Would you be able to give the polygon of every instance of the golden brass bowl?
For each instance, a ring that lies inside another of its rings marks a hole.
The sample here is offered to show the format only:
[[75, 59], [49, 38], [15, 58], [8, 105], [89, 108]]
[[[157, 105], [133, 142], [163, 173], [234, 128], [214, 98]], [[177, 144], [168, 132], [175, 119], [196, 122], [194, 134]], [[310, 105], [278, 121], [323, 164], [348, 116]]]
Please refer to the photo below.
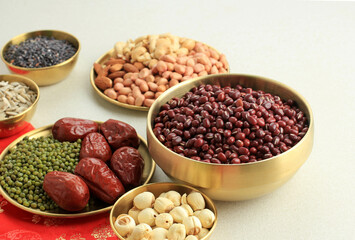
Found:
[[32, 104], [31, 106], [21, 113], [15, 116], [6, 119], [0, 120], [0, 138], [3, 138], [8, 137], [17, 133], [24, 129], [26, 126], [25, 121], [29, 121], [33, 116], [36, 110], [37, 104], [39, 100], [40, 95], [39, 88], [35, 82], [30, 79], [29, 78], [18, 75], [0, 75], [0, 81], [15, 82], [20, 82], [26, 84], [32, 90], [37, 94], [37, 96], [35, 100]]
[[[15, 199], [12, 199], [2, 187], [0, 184], [0, 194], [8, 201], [12, 204], [19, 208], [23, 210], [31, 213], [49, 217], [72, 218], [82, 217], [87, 216], [94, 215], [109, 211], [113, 206], [96, 199], [93, 200], [91, 204], [84, 209], [80, 211], [76, 212], [70, 212], [60, 209], [55, 210], [51, 211], [43, 211], [36, 209], [30, 208], [18, 203]], [[142, 185], [148, 184], [154, 173], [156, 165], [154, 161], [151, 157], [149, 153], [145, 139], [138, 135], [141, 142], [138, 150], [144, 160], [145, 165], [143, 171], [141, 179]], [[16, 144], [20, 142], [24, 137], [34, 138], [38, 138], [42, 136], [48, 136], [52, 135], [52, 129], [53, 125], [49, 125], [34, 130], [30, 132], [25, 134], [17, 139], [13, 142], [1, 153], [0, 158], [0, 162], [4, 160], [5, 157], [11, 149], [16, 147]]]
[[[151, 154], [160, 168], [169, 176], [174, 179], [191, 185], [196, 187], [213, 199], [226, 201], [245, 200], [255, 198], [271, 192], [278, 188], [290, 179], [307, 159], [311, 152], [313, 144], [314, 126], [314, 121], [311, 108], [307, 102], [299, 93], [282, 83], [262, 77], [250, 75], [236, 74], [220, 74], [201, 77], [185, 83], [180, 84], [168, 90], [158, 98], [151, 107], [148, 113], [147, 120], [147, 133], [148, 147]], [[262, 90], [279, 96], [283, 99], [291, 99], [295, 101], [300, 109], [304, 112], [308, 120], [309, 128], [305, 136], [293, 147], [287, 151], [277, 156], [257, 162], [241, 164], [215, 164], [196, 161], [179, 155], [165, 147], [154, 135], [152, 128], [155, 116], [159, 113], [160, 107], [174, 97], [181, 97], [192, 88], [203, 84], [218, 84], [222, 86], [235, 86], [239, 84], [245, 87], [250, 87], [256, 90]]]
[[[3, 60], [10, 72], [28, 77], [32, 79], [40, 86], [42, 86], [54, 84], [66, 78], [69, 74], [75, 65], [77, 61], [81, 46], [79, 40], [74, 36], [68, 33], [62, 31], [54, 30], [40, 30], [22, 34], [17, 36], [13, 38], [7, 43], [3, 46], [1, 53], [1, 59]], [[44, 36], [53, 37], [59, 40], [66, 40], [70, 42], [77, 50], [73, 56], [67, 60], [61, 63], [49, 67], [37, 68], [27, 68], [16, 66], [10, 63], [4, 59], [4, 55], [8, 48], [12, 45], [17, 45], [26, 40], [30, 38], [36, 37], [37, 36]]]
[[[116, 100], [112, 99], [107, 96], [97, 87], [95, 83], [95, 79], [97, 75], [95, 72], [93, 66], [90, 72], [90, 81], [93, 88], [98, 95], [107, 101], [118, 106], [139, 111], [148, 111], [149, 107], [130, 105], [131, 104], [122, 103]], [[100, 57], [100, 58], [95, 61], [95, 62], [101, 64], [99, 65], [103, 65], [109, 58], [114, 57], [114, 54], [115, 50], [111, 49]], [[220, 54], [220, 52], [214, 48], [206, 44], [208, 47], [214, 50], [218, 53]], [[228, 73], [230, 72], [230, 68], [228, 68]]]
[[197, 189], [187, 185], [168, 182], [162, 182], [160, 183], [153, 183], [141, 186], [134, 189], [126, 193], [119, 198], [113, 206], [110, 213], [110, 224], [112, 229], [119, 239], [124, 240], [124, 238], [117, 231], [114, 226], [114, 223], [117, 217], [121, 214], [127, 214], [129, 210], [133, 207], [133, 201], [134, 197], [143, 192], [148, 191], [154, 194], [156, 198], [162, 193], [172, 190], [179, 192], [182, 196], [184, 193], [188, 194], [195, 191], [201, 193], [205, 200], [206, 204], [206, 208], [210, 209], [214, 213], [215, 217], [215, 221], [209, 232], [205, 237], [201, 238], [201, 240], [206, 240], [210, 238], [217, 224], [217, 211], [216, 207], [214, 203], [208, 196], [201, 192]]

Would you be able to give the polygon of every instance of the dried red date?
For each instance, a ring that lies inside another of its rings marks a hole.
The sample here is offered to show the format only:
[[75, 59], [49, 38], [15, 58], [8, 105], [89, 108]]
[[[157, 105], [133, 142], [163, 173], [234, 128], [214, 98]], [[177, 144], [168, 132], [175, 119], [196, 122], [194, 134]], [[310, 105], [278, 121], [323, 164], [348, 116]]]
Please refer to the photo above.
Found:
[[82, 143], [80, 154], [80, 159], [83, 158], [88, 157], [92, 157], [100, 159], [105, 162], [109, 160], [111, 158], [112, 154], [112, 153], [111, 149], [104, 136], [99, 133], [95, 132], [94, 133], [90, 133], [85, 136]]
[[54, 138], [62, 142], [63, 141], [68, 141], [72, 142], [83, 138], [89, 133], [93, 132], [97, 132], [99, 127], [98, 123], [95, 122], [90, 120], [75, 118], [62, 118], [55, 123], [52, 128], [52, 133]]
[[101, 125], [101, 130], [103, 134], [112, 148], [117, 149], [124, 146], [130, 146], [136, 148], [140, 147], [139, 146], [139, 142], [140, 142], [137, 134], [134, 128], [130, 125], [126, 123], [117, 120], [109, 119]]
[[84, 181], [80, 177], [67, 172], [53, 171], [46, 174], [44, 178], [43, 185], [43, 189], [56, 204], [63, 209], [69, 211], [78, 211], [83, 209], [87, 204], [89, 200], [90, 196], [88, 187]]
[[75, 173], [83, 178], [83, 179], [88, 186], [91, 192], [97, 197], [103, 201], [107, 203], [111, 204], [120, 196], [125, 192], [125, 190], [122, 184], [115, 174], [114, 174], [104, 162], [99, 159], [95, 158], [84, 158], [80, 160], [75, 169]]
[[137, 149], [130, 147], [122, 147], [117, 149], [112, 156], [110, 163], [111, 168], [115, 174], [119, 177], [125, 187], [129, 188], [138, 186], [140, 184], [140, 180], [143, 172], [144, 165], [144, 161]]

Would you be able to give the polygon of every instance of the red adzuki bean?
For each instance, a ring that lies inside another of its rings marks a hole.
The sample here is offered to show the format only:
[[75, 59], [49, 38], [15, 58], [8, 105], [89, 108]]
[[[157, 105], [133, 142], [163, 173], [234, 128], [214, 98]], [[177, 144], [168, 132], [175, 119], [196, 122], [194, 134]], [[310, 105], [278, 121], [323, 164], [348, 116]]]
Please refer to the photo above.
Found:
[[298, 109], [293, 100], [282, 101], [280, 97], [258, 90], [258, 91], [238, 85], [234, 88], [214, 85], [201, 85], [192, 89], [181, 98], [174, 98], [162, 106], [158, 115], [155, 119], [153, 131], [158, 140], [170, 149], [183, 156], [207, 163], [228, 164], [237, 164], [260, 161], [280, 154], [288, 150], [300, 141], [308, 130], [308, 123], [304, 113]]

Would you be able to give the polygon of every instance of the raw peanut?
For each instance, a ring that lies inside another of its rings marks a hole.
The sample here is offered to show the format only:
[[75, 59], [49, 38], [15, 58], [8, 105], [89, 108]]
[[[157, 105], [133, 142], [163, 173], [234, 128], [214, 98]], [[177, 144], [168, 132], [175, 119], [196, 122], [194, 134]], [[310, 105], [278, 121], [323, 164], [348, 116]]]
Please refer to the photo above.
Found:
[[210, 55], [210, 57], [214, 59], [219, 60], [219, 56], [220, 57], [218, 53], [214, 50], [213, 49], [209, 49]]
[[205, 65], [205, 70], [208, 74], [209, 73], [211, 69], [211, 65]]
[[143, 103], [145, 99], [144, 95], [139, 95], [135, 100], [135, 105], [138, 106], [142, 106]]
[[123, 83], [124, 79], [122, 78], [115, 78], [113, 84], [115, 85], [117, 83]]
[[190, 58], [189, 58], [186, 63], [186, 65], [190, 67], [194, 67], [195, 63], [194, 59]]
[[177, 63], [182, 65], [186, 65], [186, 63], [188, 59], [187, 57], [181, 57], [177, 58]]
[[107, 66], [109, 65], [122, 64], [122, 65], [126, 63], [126, 61], [122, 59], [118, 58], [110, 58], [109, 60], [105, 62], [106, 67]]
[[126, 79], [125, 79], [123, 83], [124, 86], [126, 87], [130, 87], [133, 82], [132, 79], [128, 79], [130, 78]]
[[205, 65], [211, 65], [211, 62], [210, 62], [208, 57], [204, 54], [202, 55], [204, 56], [197, 57], [197, 62], [202, 64]]
[[210, 54], [209, 49], [206, 49], [205, 54], [208, 58], [209, 57], [211, 56], [211, 52]]
[[158, 92], [163, 92], [167, 90], [165, 89], [167, 89], [165, 85], [159, 85], [157, 89]]
[[156, 68], [157, 68], [159, 72], [163, 72], [167, 71], [167, 64], [163, 61], [158, 61]]
[[154, 99], [145, 99], [143, 104], [145, 105], [143, 106], [152, 107], [150, 106], [154, 103]]
[[124, 87], [123, 83], [117, 83], [115, 84], [114, 85], [114, 90], [118, 92], [118, 91]]
[[98, 88], [102, 90], [106, 90], [107, 88], [111, 88], [112, 86], [112, 80], [109, 78], [105, 77], [101, 76], [103, 77], [97, 77], [95, 80], [95, 84]]
[[223, 68], [223, 64], [222, 63], [218, 61], [215, 65], [218, 69]]
[[143, 94], [144, 95], [146, 100], [149, 99], [150, 99], [154, 98], [155, 94], [151, 91], [148, 91]]
[[123, 79], [127, 79], [132, 77], [133, 73], [126, 73], [123, 77]]
[[148, 82], [149, 89], [154, 92], [156, 92], [158, 87], [158, 85], [156, 83], [152, 82]]
[[117, 102], [118, 101], [122, 103], [127, 103], [127, 96], [123, 95], [119, 95], [117, 98]]
[[134, 89], [133, 87], [132, 94], [134, 95], [131, 95], [135, 98], [136, 98], [140, 95], [142, 94], [140, 88], [139, 87], [135, 87]]
[[149, 90], [149, 88], [146, 82], [144, 80], [144, 83], [143, 81], [139, 87], [142, 92], [145, 92]]
[[136, 79], [135, 82], [136, 85], [139, 86], [144, 82], [146, 82], [144, 80], [140, 79]]
[[170, 79], [175, 79], [180, 80], [182, 77], [182, 75], [176, 72], [172, 72], [174, 73], [171, 73], [170, 77], [172, 78]]
[[227, 73], [227, 70], [223, 68], [221, 68], [220, 70], [219, 68], [219, 73]]
[[117, 97], [117, 93], [113, 88], [109, 88], [105, 90], [104, 93], [105, 95], [112, 99], [116, 99]]
[[213, 74], [218, 74], [219, 72], [217, 67], [216, 66], [212, 66], [210, 73]]
[[143, 63], [139, 62], [134, 62], [133, 64], [139, 71], [143, 69], [145, 66], [144, 67]]
[[188, 55], [188, 56], [192, 56], [196, 54], [196, 51], [195, 50], [191, 50]]
[[226, 61], [226, 57], [223, 53], [222, 55], [221, 53], [219, 61], [222, 63], [225, 69], [228, 69], [229, 66], [227, 60]]
[[153, 82], [157, 83], [162, 77], [158, 75], [155, 77], [155, 81]]
[[174, 64], [172, 63], [167, 63], [168, 69], [168, 71], [173, 71], [174, 69]]
[[205, 52], [205, 49], [201, 46], [196, 43], [196, 45], [194, 49], [195, 51], [199, 53], [200, 52]]
[[164, 85], [168, 84], [168, 80], [165, 78], [160, 78], [157, 83], [157, 85]]
[[169, 82], [169, 87], [172, 87], [178, 84], [180, 82], [176, 79], [171, 79]]
[[128, 63], [125, 63], [123, 66], [124, 70], [127, 72], [134, 72], [132, 73], [136, 72], [139, 72], [138, 68], [132, 64]]
[[97, 63], [94, 63], [93, 66], [95, 71], [98, 76], [102, 70], [102, 68], [101, 64]]
[[138, 77], [143, 79], [147, 77], [150, 73], [150, 70], [148, 68], [145, 68], [141, 69], [141, 70], [138, 75]]
[[203, 71], [199, 72], [198, 76], [203, 76], [208, 75], [207, 71]]
[[156, 92], [155, 95], [155, 99], [156, 99], [162, 94], [164, 93], [162, 92]]
[[114, 79], [119, 77], [123, 77], [126, 73], [125, 71], [116, 71], [118, 72], [114, 72], [108, 75], [108, 76], [110, 79]]
[[149, 75], [145, 78], [146, 82], [154, 82], [155, 79], [153, 75]]
[[162, 77], [167, 79], [170, 78], [170, 74], [173, 72], [170, 71], [166, 71], [162, 73]]
[[190, 79], [192, 78], [189, 76], [185, 76], [179, 81], [183, 82]]
[[176, 62], [176, 58], [170, 55], [164, 55], [160, 57], [160, 60], [170, 63], [174, 63]]
[[119, 63], [117, 64], [115, 64], [110, 67], [109, 71], [112, 72], [120, 71], [122, 69], [123, 65]]
[[135, 98], [132, 96], [128, 96], [127, 101], [128, 104], [133, 105], [134, 105], [135, 101]]
[[157, 69], [157, 65], [155, 65], [151, 70], [152, 75], [158, 74], [159, 72], [158, 67]]
[[178, 64], [175, 64], [174, 67], [175, 71], [180, 74], [184, 74], [186, 70], [186, 67], [182, 65]]
[[131, 76], [131, 78], [133, 81], [137, 79], [138, 79], [139, 75], [139, 73], [133, 73]]
[[209, 59], [212, 65], [214, 65], [219, 61], [213, 58], [211, 58]]
[[195, 46], [195, 41], [191, 39], [187, 39], [181, 44], [183, 46], [181, 47], [187, 48], [185, 49], [192, 50]]
[[131, 88], [127, 87], [125, 87], [119, 90], [119, 94], [128, 95], [128, 93], [130, 93], [132, 91]]
[[152, 59], [149, 63], [148, 65], [149, 69], [152, 69], [158, 62], [158, 60], [156, 59]]
[[197, 73], [193, 73], [191, 76], [191, 78], [195, 78], [199, 76], [198, 75]]
[[194, 72], [197, 73], [198, 73], [205, 70], [205, 66], [203, 64], [197, 63], [194, 67]]
[[184, 76], [191, 76], [192, 75], [194, 71], [193, 67], [187, 66], [185, 71]]
[[177, 52], [176, 52], [178, 56], [186, 56], [188, 54], [189, 50], [186, 48], [183, 47], [179, 49], [178, 48]]
[[[132, 92], [131, 92], [129, 93], [128, 93], [127, 97], [133, 96]], [[135, 87], [136, 87], [136, 86], [135, 85]]]

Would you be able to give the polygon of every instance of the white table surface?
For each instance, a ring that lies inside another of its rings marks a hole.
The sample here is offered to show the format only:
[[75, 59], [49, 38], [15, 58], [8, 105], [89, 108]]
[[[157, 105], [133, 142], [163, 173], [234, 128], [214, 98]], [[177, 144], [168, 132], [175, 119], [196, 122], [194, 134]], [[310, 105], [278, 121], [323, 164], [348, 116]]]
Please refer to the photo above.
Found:
[[[54, 1], [10, 1], [0, 0], [0, 45], [4, 45], [11, 38], [22, 33], [42, 29], [56, 29], [70, 32], [80, 39], [82, 47], [77, 65], [67, 79], [55, 85], [40, 88], [41, 96], [36, 113], [31, 122], [36, 128], [50, 124], [63, 117], [78, 117], [104, 121], [110, 118], [119, 119], [133, 125], [142, 136], [146, 137], [146, 113], [123, 109], [107, 102], [96, 95], [89, 82], [89, 73], [93, 62], [112, 47], [116, 41], [122, 41], [148, 34], [170, 33], [202, 41], [225, 53], [230, 64], [231, 72], [261, 75], [283, 82], [300, 92], [309, 102], [313, 110], [315, 121], [315, 136], [313, 150], [309, 158], [294, 177], [277, 191], [258, 199], [241, 202], [216, 202], [219, 216], [218, 224], [212, 238], [216, 240], [235, 239], [355, 239], [355, 196], [354, 183], [355, 159], [354, 155], [355, 85], [355, 2], [315, 2], [239, 3], [232, 1], [73, 1], [66, 0]], [[158, 167], [153, 178], [153, 182], [170, 181]], [[8, 74], [5, 64], [0, 63], [0, 74]]]

